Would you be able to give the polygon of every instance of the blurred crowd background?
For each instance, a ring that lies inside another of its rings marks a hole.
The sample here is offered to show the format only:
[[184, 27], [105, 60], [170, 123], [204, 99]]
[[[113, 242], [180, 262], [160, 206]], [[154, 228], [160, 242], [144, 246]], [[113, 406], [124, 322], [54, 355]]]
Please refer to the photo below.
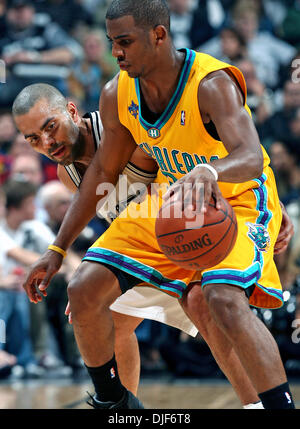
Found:
[[[85, 251], [103, 231], [102, 221], [96, 218], [88, 225], [73, 246], [60, 273], [55, 276], [48, 290], [48, 298], [38, 305], [30, 304], [21, 286], [28, 266], [33, 263], [52, 241], [70, 204], [72, 195], [58, 182], [55, 165], [49, 160], [33, 151], [16, 129], [11, 114], [12, 102], [22, 88], [30, 83], [45, 82], [54, 85], [69, 99], [74, 101], [81, 113], [97, 110], [102, 87], [118, 70], [106, 39], [104, 16], [109, 0], [0, 0], [0, 58], [5, 66], [0, 73], [0, 94], [0, 319], [6, 323], [5, 339], [0, 337], [0, 379], [16, 379], [48, 377], [70, 377], [74, 380], [86, 376], [75, 342], [72, 329], [64, 312], [67, 301], [66, 285]], [[248, 89], [248, 101], [262, 143], [268, 152], [277, 180], [279, 195], [294, 224], [295, 234], [287, 251], [275, 258], [284, 288], [284, 306], [277, 311], [253, 309], [273, 333], [277, 341], [288, 375], [300, 379], [300, 121], [300, 0], [168, 0], [171, 11], [171, 32], [176, 48], [187, 47], [207, 53], [239, 67], [244, 74]], [[142, 360], [142, 377], [166, 374], [172, 377], [223, 377], [201, 336], [193, 338], [165, 325], [145, 320], [137, 330]]]

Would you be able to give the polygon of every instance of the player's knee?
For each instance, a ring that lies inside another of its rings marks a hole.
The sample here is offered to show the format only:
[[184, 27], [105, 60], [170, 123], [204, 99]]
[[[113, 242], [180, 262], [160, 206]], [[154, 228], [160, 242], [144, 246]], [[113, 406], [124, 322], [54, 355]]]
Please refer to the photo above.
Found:
[[201, 283], [194, 283], [196, 284], [189, 285], [188, 289], [184, 295], [181, 301], [181, 305], [185, 312], [197, 328], [201, 336], [205, 339], [207, 339], [209, 335], [209, 325], [212, 318], [202, 290]]
[[88, 308], [95, 303], [95, 299], [90, 299], [89, 288], [84, 286], [86, 286], [86, 282], [83, 276], [75, 275], [71, 280], [68, 285], [67, 290], [68, 297], [70, 304], [72, 312], [72, 317], [76, 316], [80, 313], [84, 312]]
[[244, 310], [244, 306], [240, 306], [240, 300], [228, 293], [224, 293], [224, 286], [219, 286], [207, 285], [204, 289], [204, 295], [207, 302], [210, 310], [214, 316], [218, 323], [225, 331], [237, 332], [240, 328]]
[[96, 283], [94, 279], [95, 275], [91, 270], [89, 266], [81, 266], [75, 273], [68, 285], [67, 292], [72, 311], [72, 315], [74, 315], [75, 311], [83, 310], [84, 308], [90, 310], [98, 305], [104, 293], [103, 283], [100, 281]]
[[181, 301], [181, 304], [184, 310], [193, 320], [198, 319], [205, 322], [208, 315], [208, 307], [206, 302], [202, 291], [201, 284], [196, 283], [189, 286]]

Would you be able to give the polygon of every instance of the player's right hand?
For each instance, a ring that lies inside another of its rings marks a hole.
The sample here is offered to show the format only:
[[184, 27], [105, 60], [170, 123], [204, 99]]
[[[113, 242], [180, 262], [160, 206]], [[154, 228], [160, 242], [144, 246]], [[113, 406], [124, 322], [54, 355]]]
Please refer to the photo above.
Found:
[[23, 285], [23, 286], [31, 302], [36, 303], [42, 301], [42, 295], [46, 297], [47, 295], [46, 290], [53, 276], [57, 273], [61, 266], [63, 261], [63, 257], [59, 253], [49, 250], [32, 266]]

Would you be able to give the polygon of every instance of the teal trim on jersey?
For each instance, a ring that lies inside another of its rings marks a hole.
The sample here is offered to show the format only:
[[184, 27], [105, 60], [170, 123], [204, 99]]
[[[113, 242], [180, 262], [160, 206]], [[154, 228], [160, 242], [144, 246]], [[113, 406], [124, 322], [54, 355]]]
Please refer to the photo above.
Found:
[[[270, 221], [272, 217], [272, 213], [267, 207], [268, 196], [267, 189], [265, 185], [265, 181], [267, 180], [267, 176], [263, 173], [261, 177], [253, 180], [259, 184], [259, 188], [254, 188], [252, 189], [255, 195], [257, 203], [256, 209], [259, 213], [256, 223], [262, 225], [267, 229]], [[262, 267], [264, 262], [263, 259], [263, 252], [259, 251], [254, 243], [255, 249], [255, 254], [254, 261], [259, 261]]]
[[254, 284], [261, 276], [261, 266], [259, 262], [256, 262], [244, 271], [233, 269], [220, 269], [205, 271], [202, 276], [202, 286], [213, 283], [216, 284], [221, 283], [237, 285], [243, 288], [246, 288]]
[[181, 298], [183, 293], [187, 286], [183, 281], [169, 279], [165, 277], [157, 270], [134, 259], [114, 251], [105, 248], [95, 247], [90, 247], [87, 251], [82, 261], [88, 261], [88, 260], [111, 265], [133, 276], [153, 285], [154, 286], [167, 293], [169, 291], [176, 294], [177, 298]]
[[159, 130], [166, 124], [172, 115], [181, 97], [183, 92], [190, 73], [191, 68], [194, 62], [196, 55], [195, 51], [185, 48], [186, 54], [185, 62], [181, 72], [180, 78], [176, 89], [168, 105], [158, 120], [153, 124], [149, 123], [142, 117], [141, 108], [140, 88], [139, 83], [139, 79], [135, 77], [135, 87], [138, 100], [139, 108], [139, 121], [142, 127], [147, 131], [151, 128], [155, 128]]
[[[267, 181], [267, 177], [264, 172], [261, 177], [257, 179], [252, 179], [257, 183], [258, 183], [260, 188], [262, 191], [264, 196], [263, 201], [263, 208], [262, 212], [260, 209], [260, 204], [261, 197], [257, 198], [257, 210], [261, 211], [259, 218], [258, 216], [257, 223], [260, 224], [263, 220], [263, 225], [267, 227], [272, 217], [272, 213], [271, 212], [267, 207], [267, 202], [268, 198], [267, 189], [265, 185], [266, 179]], [[257, 193], [259, 191], [253, 187], [253, 191]], [[268, 216], [265, 220], [264, 217], [266, 216], [267, 212]]]

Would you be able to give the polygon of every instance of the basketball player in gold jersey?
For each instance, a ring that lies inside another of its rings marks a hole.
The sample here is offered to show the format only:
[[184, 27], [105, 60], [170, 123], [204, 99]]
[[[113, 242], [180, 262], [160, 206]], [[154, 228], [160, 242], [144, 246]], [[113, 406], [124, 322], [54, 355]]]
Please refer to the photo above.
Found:
[[[85, 175], [80, 188], [67, 214], [51, 251], [46, 253], [33, 268], [24, 286], [32, 301], [38, 301], [37, 284], [41, 292], [45, 290], [53, 274], [60, 268], [63, 254], [95, 212], [97, 202], [96, 185], [108, 182], [115, 184], [138, 144], [156, 159], [159, 165], [158, 184], [165, 177], [180, 183], [202, 183], [204, 187], [204, 210], [213, 193], [218, 204], [223, 182], [222, 193], [234, 203], [240, 229], [236, 247], [241, 242], [245, 248], [251, 248], [255, 257], [250, 270], [243, 268], [236, 257], [237, 274], [233, 276], [234, 266], [230, 264], [229, 271], [217, 268], [222, 281], [217, 281], [217, 270], [211, 274], [203, 272], [203, 293], [198, 280], [192, 287], [187, 287], [195, 278], [195, 273], [179, 269], [166, 260], [159, 251], [154, 232], [155, 219], [133, 219], [129, 212], [137, 203], [129, 204], [125, 217], [118, 218], [88, 252], [68, 288], [76, 340], [96, 390], [92, 403], [96, 408], [143, 408], [142, 404], [120, 382], [114, 357], [113, 324], [109, 306], [119, 295], [143, 280], [164, 291], [180, 298], [187, 314], [195, 321], [201, 318], [200, 303], [205, 298], [211, 313], [205, 321], [209, 325], [213, 319], [220, 331], [226, 337], [228, 355], [235, 350], [265, 408], [295, 408], [276, 343], [267, 329], [248, 308], [252, 298], [260, 306], [280, 306], [282, 298], [278, 276], [271, 260], [281, 221], [281, 213], [275, 185], [268, 164], [268, 158], [260, 146], [256, 132], [245, 105], [246, 89], [241, 73], [236, 69], [206, 58], [200, 74], [201, 55], [188, 51], [175, 51], [169, 33], [169, 12], [164, 0], [113, 0], [108, 10], [106, 23], [113, 54], [118, 60], [121, 70], [120, 75], [107, 84], [101, 96], [100, 109], [104, 130], [102, 143]], [[250, 222], [259, 221], [258, 226], [263, 229], [267, 243], [246, 241], [246, 227], [242, 223], [242, 205], [238, 199], [242, 193], [248, 203], [247, 210]], [[186, 123], [186, 107], [176, 115], [181, 126], [186, 126], [187, 139], [177, 123], [169, 128], [186, 93], [195, 88], [197, 97], [190, 100], [193, 114]], [[269, 289], [260, 278], [266, 277], [265, 267], [274, 272]], [[140, 205], [143, 211], [148, 200], [157, 197], [148, 195]], [[201, 168], [196, 167], [203, 153], [204, 160]], [[267, 245], [270, 253], [262, 254]], [[174, 163], [169, 162], [172, 153]], [[255, 195], [259, 200], [259, 204], [255, 203]], [[194, 129], [199, 131], [198, 140]], [[246, 252], [243, 259], [251, 256]], [[96, 329], [100, 322], [102, 330]], [[116, 151], [110, 152], [113, 144]], [[210, 123], [210, 130], [204, 125]]]

